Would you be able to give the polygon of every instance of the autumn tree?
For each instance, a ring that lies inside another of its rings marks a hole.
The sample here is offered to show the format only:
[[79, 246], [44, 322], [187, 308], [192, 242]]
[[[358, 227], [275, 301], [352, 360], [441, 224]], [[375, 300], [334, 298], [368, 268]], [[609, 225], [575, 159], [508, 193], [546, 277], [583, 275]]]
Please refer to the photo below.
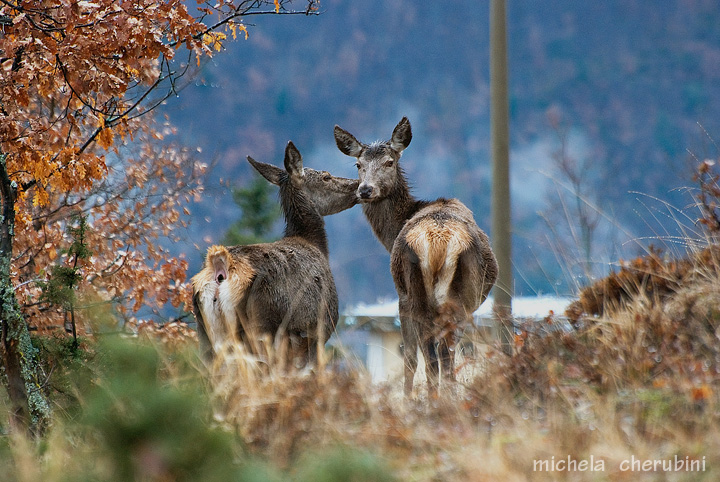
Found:
[[[42, 298], [41, 286], [56, 265], [72, 265], [78, 270], [76, 309], [86, 301], [112, 303], [118, 315], [128, 317], [145, 305], [169, 302], [179, 305], [187, 300], [186, 260], [174, 258], [158, 242], [160, 236], [172, 236], [174, 228], [183, 223], [188, 201], [202, 193], [203, 166], [187, 148], [162, 145], [171, 127], [154, 121], [150, 115], [154, 108], [177, 92], [182, 78], [199, 66], [203, 58], [220, 51], [226, 39], [248, 36], [244, 17], [267, 14], [315, 14], [315, 0], [302, 0], [300, 10], [292, 10], [290, 0], [259, 1], [227, 0], [194, 3], [177, 0], [137, 0], [126, 2], [111, 0], [1, 0], [0, 5], [0, 281], [0, 314], [4, 378], [14, 409], [15, 421], [38, 431], [48, 422], [49, 410], [33, 348], [29, 340], [27, 324], [46, 329], [62, 324], [65, 309]], [[91, 255], [84, 260], [69, 255], [68, 223], [72, 214], [83, 214], [88, 219], [84, 240]]]

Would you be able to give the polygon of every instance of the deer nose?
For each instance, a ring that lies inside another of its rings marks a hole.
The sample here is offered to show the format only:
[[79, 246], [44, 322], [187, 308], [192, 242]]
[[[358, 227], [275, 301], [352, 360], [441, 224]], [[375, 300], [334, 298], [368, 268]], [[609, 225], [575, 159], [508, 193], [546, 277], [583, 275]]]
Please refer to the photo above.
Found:
[[358, 190], [358, 194], [361, 199], [370, 199], [370, 198], [372, 194], [373, 190], [372, 186], [366, 185], [361, 185]]

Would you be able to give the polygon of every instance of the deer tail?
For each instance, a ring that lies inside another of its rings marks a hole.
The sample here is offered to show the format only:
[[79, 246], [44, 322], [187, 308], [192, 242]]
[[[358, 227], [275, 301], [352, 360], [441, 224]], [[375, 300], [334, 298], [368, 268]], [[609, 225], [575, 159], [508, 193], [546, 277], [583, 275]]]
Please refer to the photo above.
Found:
[[464, 224], [456, 221], [448, 221], [440, 223], [431, 218], [425, 218], [419, 222], [407, 232], [405, 237], [407, 243], [418, 257], [427, 296], [432, 299], [437, 307], [443, 306], [448, 300], [450, 287], [456, 271], [459, 255], [471, 246], [472, 239]]
[[216, 245], [209, 247], [203, 269], [192, 278], [193, 294], [196, 299], [205, 329], [212, 345], [216, 345], [227, 339], [234, 340], [239, 320], [236, 313], [236, 308], [250, 285], [255, 275], [255, 270], [245, 258], [238, 256], [233, 256], [225, 246]]

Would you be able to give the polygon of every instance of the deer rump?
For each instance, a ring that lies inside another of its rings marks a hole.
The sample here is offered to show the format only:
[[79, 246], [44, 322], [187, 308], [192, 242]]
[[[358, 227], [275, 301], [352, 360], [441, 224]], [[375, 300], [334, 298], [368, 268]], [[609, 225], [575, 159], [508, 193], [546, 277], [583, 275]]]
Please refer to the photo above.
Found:
[[251, 352], [256, 352], [257, 339], [265, 334], [279, 341], [283, 335], [290, 340], [291, 357], [301, 356], [300, 365], [315, 359], [318, 339], [323, 345], [333, 332], [338, 318], [338, 301], [334, 282], [329, 265], [318, 248], [303, 239], [290, 237], [273, 243], [230, 247], [214, 246], [209, 249], [204, 267], [193, 279], [193, 307], [198, 324], [198, 334], [203, 355], [210, 360], [225, 343], [244, 343]]
[[412, 307], [437, 317], [440, 310], [460, 311], [461, 318], [468, 318], [486, 298], [493, 281], [485, 279], [488, 266], [492, 266], [492, 255], [481, 248], [488, 244], [487, 236], [478, 228], [469, 210], [460, 201], [441, 199], [420, 210], [406, 223], [396, 239], [392, 252], [391, 269], [400, 296], [408, 301], [424, 305]]

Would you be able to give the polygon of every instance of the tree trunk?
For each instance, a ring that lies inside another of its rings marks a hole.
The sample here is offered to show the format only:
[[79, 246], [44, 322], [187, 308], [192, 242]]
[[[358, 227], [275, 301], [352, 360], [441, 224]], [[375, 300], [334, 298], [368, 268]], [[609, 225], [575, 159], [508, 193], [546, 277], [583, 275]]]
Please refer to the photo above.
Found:
[[492, 179], [492, 227], [493, 249], [498, 263], [499, 275], [493, 292], [495, 312], [499, 321], [501, 342], [503, 349], [508, 355], [512, 354], [513, 340], [512, 308], [513, 286], [513, 279], [511, 255], [511, 211], [509, 161], [509, 114], [506, 19], [505, 0], [490, 0], [490, 85], [491, 107]]
[[0, 193], [2, 205], [0, 213], [0, 313], [2, 358], [3, 380], [6, 385], [12, 406], [12, 423], [35, 434], [41, 433], [49, 421], [50, 407], [42, 388], [39, 375], [40, 369], [37, 359], [37, 350], [32, 346], [27, 326], [21, 312], [11, 280], [12, 249], [14, 233], [14, 207], [17, 185], [10, 181], [6, 166], [5, 155], [0, 153]]

